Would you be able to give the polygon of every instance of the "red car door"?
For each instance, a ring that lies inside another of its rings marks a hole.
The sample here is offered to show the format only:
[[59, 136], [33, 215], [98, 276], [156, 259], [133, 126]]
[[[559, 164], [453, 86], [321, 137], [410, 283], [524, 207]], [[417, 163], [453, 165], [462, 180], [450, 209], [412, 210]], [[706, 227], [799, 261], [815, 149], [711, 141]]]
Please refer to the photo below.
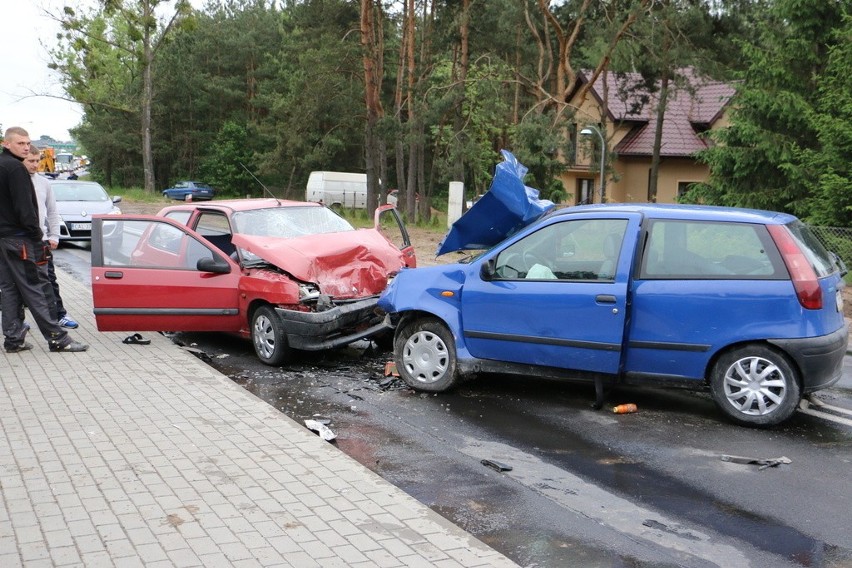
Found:
[[92, 244], [92, 287], [95, 317], [99, 331], [211, 331], [236, 332], [245, 325], [239, 302], [239, 287], [241, 272], [238, 265], [201, 237], [181, 224], [162, 217], [131, 215], [93, 217]]
[[415, 268], [417, 264], [415, 251], [404, 223], [402, 219], [394, 205], [384, 205], [376, 209], [374, 220], [374, 227], [378, 231], [390, 242], [402, 252], [405, 265], [409, 268]]

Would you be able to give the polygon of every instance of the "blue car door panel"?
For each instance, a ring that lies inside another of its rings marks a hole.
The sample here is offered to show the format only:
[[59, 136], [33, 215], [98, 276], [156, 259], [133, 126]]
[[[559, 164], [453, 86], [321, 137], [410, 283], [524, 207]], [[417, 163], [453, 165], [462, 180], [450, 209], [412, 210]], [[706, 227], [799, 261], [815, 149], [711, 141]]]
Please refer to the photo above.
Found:
[[[465, 282], [461, 304], [465, 342], [471, 355], [479, 358], [614, 374], [619, 371], [624, 334], [628, 279], [635, 237], [638, 232], [638, 216], [622, 215], [610, 218], [583, 217], [548, 224], [489, 254], [482, 262], [493, 261], [494, 274], [493, 278], [473, 277]], [[630, 254], [621, 254], [627, 246]]]

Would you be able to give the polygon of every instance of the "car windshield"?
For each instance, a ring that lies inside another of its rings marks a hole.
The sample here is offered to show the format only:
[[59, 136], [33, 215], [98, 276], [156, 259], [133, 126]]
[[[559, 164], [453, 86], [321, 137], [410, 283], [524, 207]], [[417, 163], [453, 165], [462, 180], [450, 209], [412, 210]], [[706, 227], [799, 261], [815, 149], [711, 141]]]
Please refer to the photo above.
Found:
[[308, 235], [351, 231], [355, 230], [351, 224], [327, 208], [310, 206], [312, 207], [288, 207], [272, 208], [238, 212], [233, 215], [235, 232], [247, 235], [292, 238]]
[[83, 182], [81, 183], [53, 183], [51, 185], [56, 201], [83, 201], [96, 202], [109, 201], [109, 197], [103, 188], [99, 184], [92, 182]]

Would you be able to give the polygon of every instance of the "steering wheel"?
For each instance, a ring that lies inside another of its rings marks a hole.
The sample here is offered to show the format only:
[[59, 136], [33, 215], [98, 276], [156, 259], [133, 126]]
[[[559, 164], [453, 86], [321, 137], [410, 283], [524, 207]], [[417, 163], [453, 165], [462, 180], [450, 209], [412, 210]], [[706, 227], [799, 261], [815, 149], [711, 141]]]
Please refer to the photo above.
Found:
[[527, 273], [536, 263], [547, 267], [547, 265], [538, 255], [528, 250], [523, 252], [523, 262], [526, 268]]

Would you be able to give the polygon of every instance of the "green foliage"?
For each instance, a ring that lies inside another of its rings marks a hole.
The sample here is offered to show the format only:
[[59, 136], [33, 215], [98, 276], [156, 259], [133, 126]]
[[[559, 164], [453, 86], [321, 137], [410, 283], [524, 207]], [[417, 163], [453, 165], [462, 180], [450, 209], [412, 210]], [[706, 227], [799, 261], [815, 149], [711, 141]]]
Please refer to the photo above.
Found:
[[566, 138], [552, 128], [552, 118], [545, 114], [531, 114], [516, 127], [514, 153], [518, 160], [528, 168], [528, 174], [524, 181], [526, 185], [538, 189], [541, 197], [560, 203], [574, 196], [567, 194], [558, 177], [564, 167], [560, 155], [574, 155], [574, 149]]
[[824, 2], [820, 0], [779, 0], [772, 8], [773, 18], [762, 24], [760, 43], [743, 49], [748, 65], [733, 104], [732, 126], [716, 134], [717, 145], [700, 156], [711, 168], [711, 180], [691, 191], [686, 200], [787, 211], [812, 221], [849, 224], [849, 79], [852, 68], [849, 59], [849, 2]]
[[[277, 195], [300, 199], [311, 170], [365, 171], [365, 110], [359, 4], [350, 0], [208, 0], [203, 8], [192, 12], [187, 1], [171, 2], [179, 25], [165, 35], [154, 20], [137, 17], [143, 4], [166, 6], [166, 0], [108, 0], [103, 11], [86, 14], [67, 9], [63, 14], [65, 24], [51, 55], [69, 97], [83, 104], [86, 116], [73, 133], [92, 160], [92, 177], [110, 186], [137, 186], [143, 184], [141, 48], [145, 30], [154, 31], [153, 166], [158, 190], [182, 178], [205, 179], [227, 195], [260, 195], [259, 186], [239, 164], [243, 163]], [[735, 104], [733, 127], [719, 134], [717, 146], [701, 157], [711, 166], [712, 180], [695, 188], [687, 199], [788, 210], [823, 224], [846, 225], [852, 222], [850, 178], [850, 26], [848, 16], [850, 0], [723, 0], [711, 3], [693, 0], [593, 2], [580, 19], [581, 1], [549, 3], [565, 31], [582, 22], [571, 64], [574, 71], [598, 65], [628, 10], [642, 14], [614, 54], [609, 71], [640, 71], [653, 81], [664, 71], [688, 65], [703, 70], [738, 69], [741, 86]], [[384, 150], [385, 182], [408, 177], [410, 142], [422, 149], [425, 198], [433, 205], [444, 205], [448, 182], [462, 176], [470, 196], [487, 190], [501, 149], [510, 149], [529, 170], [526, 183], [557, 203], [571, 198], [557, 179], [565, 166], [560, 156], [575, 155], [565, 128], [571, 110], [556, 117], [542, 90], [557, 98], [553, 52], [541, 52], [529, 26], [546, 33], [538, 1], [492, 0], [472, 3], [469, 30], [470, 62], [465, 83], [459, 82], [461, 2], [417, 3], [413, 120], [408, 118], [407, 75], [401, 78], [403, 100], [398, 112], [395, 98], [402, 29], [398, 4], [384, 2], [382, 26], [384, 45], [381, 95], [385, 113], [376, 126]], [[550, 25], [549, 48], [558, 45]]]
[[223, 125], [200, 168], [200, 175], [204, 181], [214, 186], [220, 196], [232, 196], [236, 197], [255, 196], [259, 197], [264, 195], [263, 188], [255, 181], [250, 172], [254, 170], [252, 161], [253, 155], [248, 143], [248, 133], [245, 127], [227, 120]]

